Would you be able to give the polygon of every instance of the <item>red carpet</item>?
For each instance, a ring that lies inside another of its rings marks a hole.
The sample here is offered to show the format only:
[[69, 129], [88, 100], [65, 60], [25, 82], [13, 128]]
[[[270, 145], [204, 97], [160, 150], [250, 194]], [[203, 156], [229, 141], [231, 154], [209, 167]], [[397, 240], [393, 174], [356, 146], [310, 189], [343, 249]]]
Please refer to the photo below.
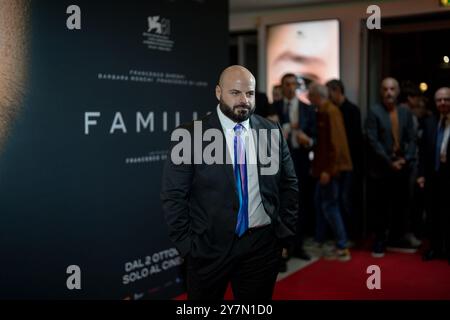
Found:
[[[369, 251], [352, 251], [352, 260], [347, 262], [320, 260], [302, 269], [277, 283], [274, 294], [274, 300], [302, 300], [306, 299], [319, 300], [329, 299], [346, 300], [356, 300], [360, 299], [367, 300], [380, 299], [384, 300], [437, 299], [450, 300], [450, 266], [445, 260], [422, 262], [419, 254], [388, 253], [381, 259], [372, 258]], [[378, 265], [381, 270], [381, 290], [369, 290], [365, 284], [370, 274], [366, 273], [367, 267], [371, 265]], [[232, 299], [232, 294], [229, 288], [225, 298]], [[187, 295], [181, 295], [176, 299], [185, 299]]]
[[[381, 259], [372, 258], [369, 251], [352, 251], [352, 260], [348, 262], [328, 261], [322, 259], [286, 278], [277, 283], [274, 295], [274, 299], [292, 300], [307, 299], [319, 300], [324, 299], [389, 299], [450, 299], [450, 267], [446, 261], [440, 261], [422, 262], [419, 254], [388, 253]], [[381, 290], [369, 290], [365, 284], [370, 274], [366, 273], [367, 267], [371, 265], [378, 265], [381, 270]]]

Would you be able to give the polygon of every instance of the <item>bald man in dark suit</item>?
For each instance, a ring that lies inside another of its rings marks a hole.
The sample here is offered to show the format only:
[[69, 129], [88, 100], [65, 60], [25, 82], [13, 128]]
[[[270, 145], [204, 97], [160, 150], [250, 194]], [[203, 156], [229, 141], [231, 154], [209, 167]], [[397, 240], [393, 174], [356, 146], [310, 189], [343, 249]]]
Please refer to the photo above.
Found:
[[[204, 161], [187, 161], [180, 163], [171, 155], [176, 145], [172, 145], [164, 170], [161, 194], [162, 203], [169, 229], [169, 236], [187, 263], [187, 290], [189, 299], [218, 300], [222, 298], [230, 281], [235, 299], [271, 299], [281, 258], [281, 250], [285, 242], [294, 236], [297, 216], [298, 200], [297, 180], [287, 144], [283, 138], [279, 125], [253, 114], [255, 107], [255, 79], [248, 70], [240, 66], [231, 66], [223, 71], [215, 94], [220, 103], [211, 113], [199, 121], [186, 124], [175, 130], [186, 133], [195, 139], [194, 127], [201, 125], [209, 133], [218, 133], [217, 140], [223, 143], [217, 152], [222, 153], [230, 161], [208, 164]], [[260, 146], [259, 142], [269, 134], [279, 135], [279, 140], [267, 140], [274, 162], [266, 163], [256, 151]], [[195, 141], [190, 146], [200, 143], [202, 150], [191, 150], [192, 157], [206, 153], [206, 141]], [[275, 170], [269, 173], [265, 169], [272, 165]]]

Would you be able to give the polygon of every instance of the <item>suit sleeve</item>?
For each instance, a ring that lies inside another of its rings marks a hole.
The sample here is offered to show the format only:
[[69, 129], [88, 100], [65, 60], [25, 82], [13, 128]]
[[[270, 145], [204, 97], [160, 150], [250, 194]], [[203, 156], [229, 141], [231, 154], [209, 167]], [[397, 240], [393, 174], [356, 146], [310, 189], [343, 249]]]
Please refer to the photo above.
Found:
[[391, 164], [391, 160], [383, 148], [378, 138], [378, 124], [377, 119], [375, 115], [372, 111], [369, 111], [368, 114], [366, 123], [368, 143], [377, 156], [383, 160], [386, 164], [390, 166]]
[[281, 173], [279, 194], [280, 204], [279, 215], [284, 224], [295, 234], [296, 230], [296, 225], [298, 217], [298, 209], [299, 205], [298, 200], [298, 183], [292, 159], [286, 141], [282, 135], [281, 128], [278, 123], [281, 136], [281, 160], [280, 165]]
[[317, 143], [317, 126], [316, 113], [314, 110], [310, 110], [309, 124], [310, 136], [310, 137], [313, 141], [313, 143], [311, 147], [315, 146]]
[[408, 109], [406, 116], [407, 116], [406, 129], [407, 149], [405, 153], [405, 160], [406, 160], [410, 162], [416, 159], [416, 149], [417, 145], [416, 140], [416, 135], [412, 114]]
[[423, 131], [421, 136], [419, 137], [418, 142], [418, 177], [424, 177], [425, 175], [425, 161], [427, 149], [426, 148], [426, 138], [428, 135], [427, 121], [425, 119], [422, 124], [423, 126]]
[[[354, 126], [354, 132], [351, 133], [354, 134], [354, 140], [355, 142], [354, 147], [355, 159], [352, 159], [355, 171], [360, 170], [361, 167], [362, 169], [363, 161], [364, 140], [363, 135], [362, 128], [361, 113], [358, 107], [355, 107], [354, 116], [354, 122], [353, 120]], [[349, 137], [346, 138], [349, 139]]]
[[189, 202], [190, 191], [193, 177], [194, 169], [193, 164], [174, 164], [171, 158], [171, 153], [173, 148], [176, 143], [172, 143], [168, 155], [163, 171], [162, 186], [160, 195], [165, 218], [168, 225], [169, 237], [183, 257], [189, 253], [191, 245], [190, 233]]

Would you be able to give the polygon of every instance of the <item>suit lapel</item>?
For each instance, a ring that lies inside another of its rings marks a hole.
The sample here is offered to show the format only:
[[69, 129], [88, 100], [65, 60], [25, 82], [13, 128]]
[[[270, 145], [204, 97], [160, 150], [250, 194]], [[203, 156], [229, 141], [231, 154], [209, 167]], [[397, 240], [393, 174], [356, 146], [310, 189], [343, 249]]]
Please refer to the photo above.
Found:
[[439, 116], [434, 116], [433, 118], [431, 130], [432, 144], [432, 150], [431, 148], [434, 162], [436, 159], [435, 160], [436, 151], [435, 153], [436, 148], [437, 138], [437, 134], [439, 122]]
[[386, 127], [386, 138], [389, 138], [389, 144], [392, 144], [393, 146], [393, 137], [392, 130], [391, 121], [390, 117], [389, 112], [382, 104], [380, 107], [381, 115], [383, 119], [382, 120], [384, 123]]
[[229, 180], [233, 187], [237, 196], [236, 184], [233, 169], [233, 165], [231, 161], [229, 165], [227, 162], [227, 159], [231, 159], [231, 156], [227, 146], [226, 138], [221, 124], [217, 114], [217, 110], [215, 108], [205, 121], [205, 129], [212, 128], [220, 130], [222, 135], [223, 147], [223, 154], [225, 157], [224, 164], [218, 166], [223, 167], [224, 173]]
[[406, 119], [407, 113], [402, 111], [404, 111], [401, 107], [397, 107], [398, 118], [399, 126], [399, 142], [400, 146], [402, 145], [403, 133], [402, 127], [403, 129], [406, 125]]
[[[271, 146], [271, 141], [270, 130], [267, 130], [256, 116], [251, 116], [250, 121], [250, 126], [252, 130], [253, 136], [253, 140], [255, 145], [255, 149], [257, 162], [257, 172], [259, 179], [260, 177], [261, 168], [260, 149], [259, 141], [260, 137], [260, 133], [264, 132], [265, 131], [260, 132], [261, 129], [266, 129], [266, 139], [267, 143], [266, 147], [267, 149], [265, 152], [266, 155], [269, 155], [269, 151]], [[261, 179], [258, 180], [261, 181]]]
[[302, 128], [302, 131], [305, 127], [305, 117], [303, 113], [303, 107], [299, 99], [298, 104], [298, 124], [301, 130]]
[[[446, 151], [447, 158], [447, 162], [448, 162], [450, 155], [450, 140], [447, 144], [447, 153]], [[437, 126], [438, 124], [437, 123], [436, 128], [437, 128]], [[436, 122], [439, 123], [439, 119], [438, 122]]]

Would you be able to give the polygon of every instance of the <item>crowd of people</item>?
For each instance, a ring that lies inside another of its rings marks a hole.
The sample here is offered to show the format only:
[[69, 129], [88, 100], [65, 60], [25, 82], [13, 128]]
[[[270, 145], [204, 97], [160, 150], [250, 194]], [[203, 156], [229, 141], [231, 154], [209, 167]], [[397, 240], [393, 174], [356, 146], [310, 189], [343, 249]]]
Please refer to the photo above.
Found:
[[[280, 267], [280, 272], [287, 271], [286, 261], [292, 256], [307, 260], [312, 259], [305, 249], [304, 241], [307, 236], [313, 236], [313, 246], [317, 248], [322, 256], [347, 261], [351, 259], [350, 247], [370, 241], [372, 257], [383, 257], [386, 251], [397, 250], [412, 252], [422, 249], [424, 261], [435, 259], [446, 259], [450, 262], [450, 208], [445, 201], [445, 194], [450, 188], [450, 167], [447, 160], [449, 150], [450, 120], [450, 89], [446, 87], [439, 88], [434, 95], [434, 104], [430, 103], [414, 83], [407, 81], [400, 86], [397, 80], [390, 77], [383, 79], [380, 85], [380, 103], [369, 106], [367, 116], [363, 124], [360, 109], [346, 97], [343, 81], [336, 79], [330, 80], [325, 85], [313, 83], [308, 86], [308, 102], [298, 99], [299, 82], [295, 74], [287, 73], [280, 80], [280, 84], [272, 88], [273, 103], [269, 104], [264, 94], [257, 93], [255, 113], [280, 124], [289, 147], [299, 184], [299, 216], [295, 240], [283, 250], [284, 263]], [[334, 243], [334, 247], [331, 251], [325, 244]]]

